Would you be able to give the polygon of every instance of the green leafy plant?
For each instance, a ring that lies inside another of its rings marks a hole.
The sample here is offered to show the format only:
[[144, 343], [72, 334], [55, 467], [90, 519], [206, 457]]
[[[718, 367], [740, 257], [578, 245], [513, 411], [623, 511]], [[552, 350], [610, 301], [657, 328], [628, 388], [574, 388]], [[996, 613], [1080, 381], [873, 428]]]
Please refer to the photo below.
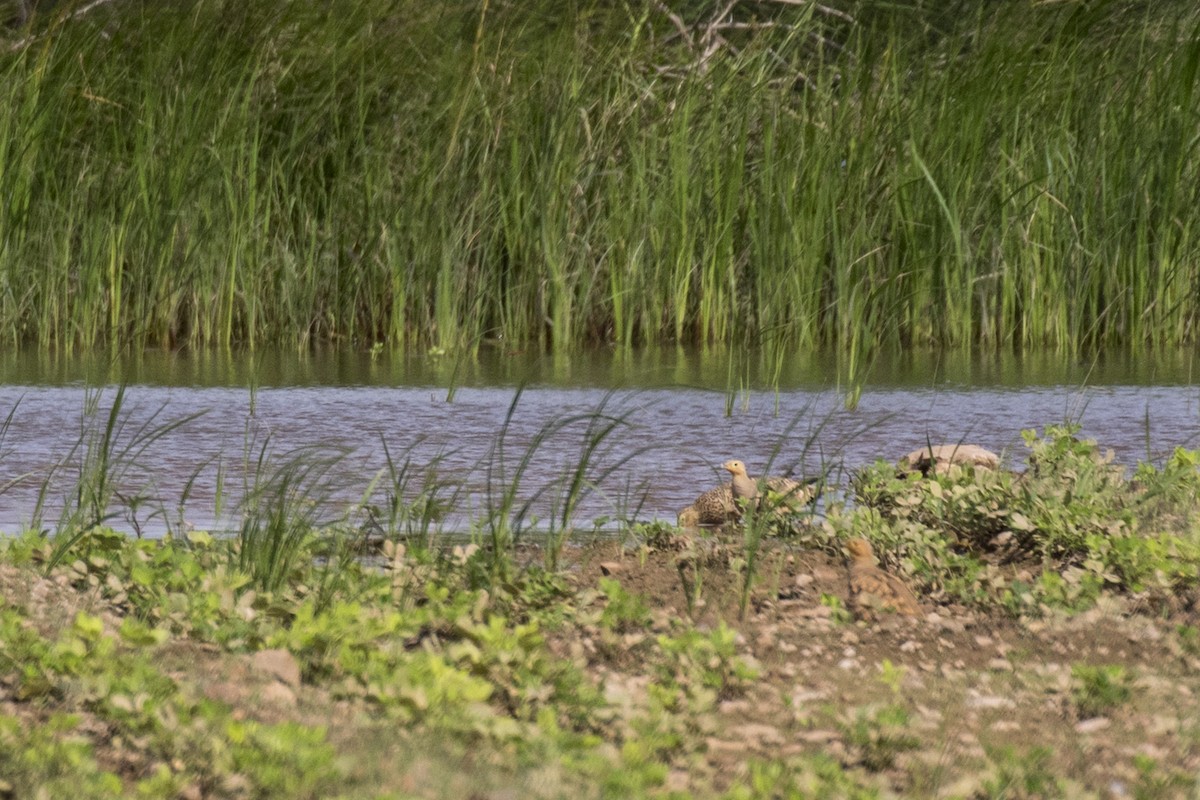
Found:
[[674, 702], [685, 698], [699, 707], [711, 706], [715, 701], [743, 693], [759, 674], [759, 667], [751, 658], [737, 654], [736, 632], [722, 623], [709, 633], [689, 628], [674, 635], [660, 635], [657, 640], [663, 659], [658, 668], [659, 677], [664, 691], [662, 697]]
[[644, 597], [627, 591], [618, 580], [610, 578], [601, 578], [598, 584], [601, 593], [605, 599], [605, 605], [599, 620], [601, 626], [616, 633], [646, 630], [651, 620], [650, 610]]
[[834, 759], [823, 755], [767, 761], [753, 760], [748, 764], [748, 776], [745, 782], [730, 788], [722, 797], [726, 800], [755, 800], [759, 798], [778, 798], [782, 800], [807, 800], [811, 798], [845, 798], [849, 800], [871, 800], [880, 796], [880, 792], [875, 788], [862, 785]]
[[995, 747], [986, 749], [989, 763], [988, 773], [982, 782], [982, 796], [988, 798], [1012, 798], [1019, 800], [1059, 796], [1061, 792], [1060, 782], [1054, 775], [1051, 761], [1053, 754], [1049, 748], [1033, 747], [1018, 753], [1013, 747]]
[[917, 748], [921, 741], [908, 730], [910, 715], [907, 709], [897, 703], [856, 709], [849, 718], [841, 723], [843, 734], [848, 744], [854, 748], [860, 762], [870, 771], [879, 771], [893, 767], [899, 755]]
[[1117, 665], [1094, 665], [1078, 664], [1072, 666], [1071, 672], [1073, 681], [1071, 693], [1076, 710], [1080, 717], [1084, 719], [1099, 716], [1118, 708], [1130, 699], [1132, 692], [1129, 677], [1125, 668]]
[[[1185, 520], [1195, 513], [1194, 495], [1172, 489], [1195, 480], [1188, 455], [1176, 453], [1162, 471], [1142, 465], [1135, 472], [1143, 477], [1131, 481], [1093, 441], [1078, 439], [1076, 425], [1048, 426], [1042, 436], [1027, 430], [1023, 435], [1030, 451], [1028, 470], [1023, 474], [955, 467], [926, 477], [914, 474], [897, 474], [891, 465], [880, 462], [858, 473], [851, 486], [861, 505], [848, 511], [833, 508], [826, 523], [832, 532], [851, 531], [900, 550], [923, 580], [977, 605], [998, 602], [1016, 613], [1037, 614], [1047, 607], [1075, 610], [1089, 607], [1106, 590], [1156, 593], [1160, 597], [1196, 583], [1200, 574], [1200, 547], [1183, 526], [1176, 532], [1155, 527], [1163, 521], [1168, 496], [1175, 516], [1183, 510]], [[1034, 580], [1007, 581], [995, 566], [1013, 562], [1031, 565]]]

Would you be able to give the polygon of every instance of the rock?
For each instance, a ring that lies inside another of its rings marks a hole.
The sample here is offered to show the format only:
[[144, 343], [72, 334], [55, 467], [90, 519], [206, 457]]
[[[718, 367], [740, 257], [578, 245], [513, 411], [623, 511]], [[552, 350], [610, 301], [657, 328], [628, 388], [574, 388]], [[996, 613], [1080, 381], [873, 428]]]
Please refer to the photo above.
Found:
[[625, 568], [623, 563], [612, 561], [607, 561], [599, 564], [599, 568], [604, 576], [610, 576], [622, 571]]
[[976, 445], [958, 444], [944, 444], [928, 446], [911, 452], [902, 458], [899, 463], [899, 468], [906, 472], [920, 471], [925, 476], [943, 472], [953, 465], [964, 466], [993, 470], [999, 467], [999, 455]]
[[823, 690], [813, 689], [806, 689], [798, 686], [793, 692], [791, 696], [791, 702], [794, 707], [798, 707], [805, 704], [818, 701], [823, 699], [827, 696], [827, 692]]
[[993, 695], [980, 695], [972, 690], [966, 702], [967, 706], [971, 708], [984, 709], [1016, 708], [1016, 703], [1010, 698]]
[[204, 684], [203, 693], [209, 699], [230, 706], [238, 706], [244, 702], [246, 694], [243, 685], [230, 681], [215, 681]]
[[1096, 717], [1090, 719], [1084, 720], [1075, 725], [1075, 731], [1081, 734], [1088, 734], [1097, 732], [1109, 728], [1112, 721], [1104, 717]]
[[269, 684], [261, 691], [261, 700], [271, 705], [291, 707], [296, 705], [297, 699], [295, 694], [292, 689], [280, 682], [276, 681]]
[[294, 689], [299, 687], [301, 683], [301, 673], [300, 668], [296, 660], [289, 651], [281, 649], [272, 649], [256, 652], [251, 659], [251, 666], [256, 671], [271, 676], [285, 685]]
[[718, 706], [719, 713], [728, 714], [743, 713], [749, 710], [750, 704], [748, 700], [742, 699], [722, 701]]
[[669, 770], [663, 786], [668, 792], [677, 793], [686, 793], [690, 786], [690, 775], [686, 770], [678, 769]]
[[941, 616], [939, 613], [935, 612], [928, 615], [927, 621], [937, 627], [949, 633], [963, 633], [966, 627], [963, 621], [953, 618]]

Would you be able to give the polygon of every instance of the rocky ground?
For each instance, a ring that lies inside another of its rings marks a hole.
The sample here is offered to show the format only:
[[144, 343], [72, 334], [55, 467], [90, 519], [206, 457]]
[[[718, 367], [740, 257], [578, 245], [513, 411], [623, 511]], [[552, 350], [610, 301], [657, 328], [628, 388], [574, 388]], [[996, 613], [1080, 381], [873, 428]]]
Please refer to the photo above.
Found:
[[[672, 745], [652, 750], [666, 769], [644, 792], [648, 796], [1170, 797], [1190, 795], [1200, 768], [1200, 646], [1189, 612], [1142, 614], [1127, 597], [1107, 596], [1086, 612], [1024, 621], [925, 598], [926, 617], [854, 621], [840, 603], [846, 596], [846, 568], [838, 555], [775, 544], [766, 550], [743, 612], [741, 577], [720, 544], [700, 551], [676, 541], [638, 549], [609, 542], [567, 551], [570, 611], [545, 633], [548, 653], [578, 666], [607, 699], [604, 748], [650, 736], [673, 735]], [[224, 704], [235, 720], [326, 726], [350, 796], [515, 798], [618, 794], [581, 785], [562, 764], [517, 762], [495, 749], [425, 726], [400, 726], [363, 700], [348, 698], [334, 684], [306, 678], [298, 659], [281, 647], [241, 653], [183, 636], [160, 643], [153, 659], [181, 692]], [[107, 631], [120, 629], [125, 612], [101, 586], [84, 587], [66, 571], [47, 577], [23, 567], [2, 566], [0, 588], [6, 606], [24, 610], [28, 624], [53, 637], [81, 610], [98, 615]], [[84, 705], [72, 708], [84, 717], [72, 734], [89, 740], [98, 765], [130, 780], [154, 768], [156, 758]], [[699, 650], [675, 658], [679, 690], [668, 713], [648, 711], [656, 687], [664, 682], [663, 637], [680, 637], [727, 632], [730, 653]], [[30, 702], [18, 692], [20, 664], [5, 664], [0, 649], [0, 712], [34, 728], [71, 699], [68, 693]], [[234, 775], [181, 788], [178, 797], [257, 796]], [[605, 625], [596, 615], [616, 602], [612, 581], [645, 606]]]
[[[1006, 771], [1039, 771], [1063, 780], [1063, 790], [1108, 797], [1146, 796], [1190, 786], [1200, 767], [1200, 658], [1191, 638], [1179, 636], [1190, 620], [1139, 615], [1124, 599], [1107, 597], [1093, 609], [1076, 615], [1026, 621], [928, 602], [924, 619], [894, 617], [872, 622], [847, 621], [821, 599], [846, 596], [846, 570], [840, 560], [822, 553], [781, 550], [768, 557], [745, 617], [739, 620], [739, 587], [729, 574], [711, 574], [694, 618], [699, 625], [729, 624], [737, 630], [740, 651], [752, 656], [763, 670], [744, 696], [721, 701], [711, 721], [702, 757], [690, 763], [714, 785], [725, 786], [746, 778], [738, 768], [752, 755], [771, 757], [793, 753], [821, 753], [878, 775], [881, 786], [896, 793], [924, 797], [985, 796], [1012, 780], [1007, 796], [1023, 796], [1016, 786], [1027, 778], [1002, 774]], [[625, 587], [652, 599], [660, 631], [689, 614], [678, 571], [669, 558], [636, 559], [609, 554]], [[1121, 669], [1128, 688], [1109, 703], [1072, 672], [1082, 666]], [[609, 685], [637, 684], [637, 678], [598, 658], [593, 666]], [[602, 571], [593, 552], [581, 571], [580, 581], [587, 585]], [[1029, 796], [1055, 793], [1042, 788]]]

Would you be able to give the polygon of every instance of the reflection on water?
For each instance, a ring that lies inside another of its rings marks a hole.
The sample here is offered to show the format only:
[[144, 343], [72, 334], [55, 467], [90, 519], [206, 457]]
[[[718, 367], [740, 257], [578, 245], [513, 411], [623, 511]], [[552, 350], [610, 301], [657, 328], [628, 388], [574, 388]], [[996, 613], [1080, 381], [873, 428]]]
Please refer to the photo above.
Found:
[[1125, 353], [1078, 357], [1052, 353], [1018, 354], [941, 353], [933, 351], [882, 353], [867, 359], [860, 375], [850, 376], [845, 358], [828, 354], [793, 355], [777, 360], [771, 350], [652, 348], [631, 352], [603, 350], [551, 355], [509, 351], [494, 343], [469, 354], [434, 354], [333, 350], [300, 354], [290, 351], [235, 355], [217, 352], [198, 353], [149, 351], [112, 359], [100, 354], [81, 356], [42, 352], [0, 353], [0, 385], [30, 386], [131, 384], [170, 387], [424, 386], [481, 388], [524, 385], [558, 387], [655, 388], [692, 387], [723, 391], [782, 389], [830, 389], [860, 380], [867, 388], [1122, 386], [1192, 385], [1200, 380], [1200, 351], [1183, 349], [1133, 354]]
[[[625, 419], [600, 459], [609, 463], [633, 453], [627, 465], [605, 481], [580, 509], [576, 520], [585, 528], [645, 493], [640, 518], [673, 519], [677, 510], [722, 478], [717, 465], [735, 456], [760, 469], [775, 455], [773, 472], [812, 476], [827, 468], [853, 468], [883, 457], [892, 460], [929, 442], [968, 442], [1023, 458], [1020, 430], [1070, 420], [1082, 422], [1084, 434], [1115, 450], [1120, 462], [1160, 458], [1177, 445], [1200, 446], [1200, 390], [1191, 385], [1029, 385], [1005, 388], [985, 381], [969, 386], [912, 378], [906, 385], [868, 385], [856, 410], [846, 410], [837, 391], [827, 383], [772, 392], [759, 390], [735, 393], [730, 411], [726, 392], [694, 388], [617, 389], [606, 408]], [[462, 525], [488, 502], [486, 467], [515, 392], [510, 386], [475, 386], [465, 379], [450, 403], [444, 385], [310, 385], [335, 380], [313, 364], [313, 380], [284, 380], [284, 373], [270, 371], [257, 390], [196, 378], [191, 385], [131, 385], [124, 406], [132, 429], [161, 410], [155, 424], [200, 412], [204, 414], [150, 446], [129, 482], [148, 485], [164, 507], [172, 510], [187, 491], [186, 520], [202, 528], [213, 525], [219, 475], [225, 475], [224, 493], [236, 496], [241, 465], [248, 442], [280, 452], [317, 443], [352, 450], [339, 473], [344, 501], [356, 501], [385, 462], [384, 444], [392, 455], [407, 453], [417, 465], [441, 458], [441, 477], [457, 480], [469, 488]], [[0, 529], [10, 531], [27, 522], [45, 476], [78, 442], [86, 389], [63, 373], [0, 387], [0, 415], [17, 405], [0, 457], [0, 486], [16, 481], [0, 498]], [[608, 389], [543, 385], [526, 388], [512, 418], [505, 456], [510, 469], [549, 419], [600, 408]], [[579, 458], [582, 427], [576, 424], [542, 444], [528, 465], [526, 495], [563, 475]], [[629, 374], [650, 385], [645, 361]], [[68, 484], [60, 482], [50, 496], [51, 505]], [[665, 357], [661, 370], [680, 369]]]

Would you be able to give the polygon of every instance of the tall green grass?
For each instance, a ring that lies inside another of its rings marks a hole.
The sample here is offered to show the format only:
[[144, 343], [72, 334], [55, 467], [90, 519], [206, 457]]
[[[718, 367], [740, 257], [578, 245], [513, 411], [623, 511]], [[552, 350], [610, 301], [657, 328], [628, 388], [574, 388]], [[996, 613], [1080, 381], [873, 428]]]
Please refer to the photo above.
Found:
[[[725, 46], [691, 46], [662, 11], [633, 4], [375, 0], [343, 5], [192, 0], [165, 5], [116, 0], [78, 17], [44, 16], [0, 39], [0, 344], [55, 349], [345, 344], [470, 349], [487, 340], [563, 350], [594, 343], [764, 345], [780, 353], [828, 346], [846, 351], [849, 383], [876, 348], [921, 345], [1074, 349], [1196, 342], [1200, 318], [1198, 99], [1200, 19], [1192, 3], [966, 3], [925, 11], [923, 4], [843, 3], [838, 17], [806, 5], [772, 7], [774, 27], [729, 29]], [[700, 4], [677, 4], [680, 21], [703, 31]], [[740, 4], [735, 21], [766, 22]]]

